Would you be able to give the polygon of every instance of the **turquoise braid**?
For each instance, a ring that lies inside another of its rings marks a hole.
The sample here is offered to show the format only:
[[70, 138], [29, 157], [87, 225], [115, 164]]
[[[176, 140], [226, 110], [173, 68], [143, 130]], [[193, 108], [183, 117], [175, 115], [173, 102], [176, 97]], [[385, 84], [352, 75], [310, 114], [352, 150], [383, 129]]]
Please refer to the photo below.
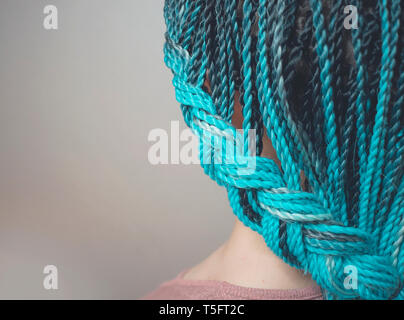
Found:
[[[382, 162], [379, 155], [379, 164], [385, 163], [381, 169], [385, 177], [382, 181], [383, 185], [381, 188], [381, 197], [382, 201], [376, 203], [377, 207], [375, 212], [377, 212], [376, 219], [376, 227], [379, 232], [379, 237], [381, 236], [380, 231], [380, 227], [381, 223], [384, 219], [388, 209], [387, 199], [389, 199], [391, 194], [394, 193], [395, 179], [399, 174], [398, 170], [400, 166], [398, 161], [404, 161], [402, 153], [395, 147], [399, 138], [400, 126], [401, 107], [404, 97], [404, 50], [402, 50], [400, 59], [401, 63], [398, 64], [397, 91], [395, 96], [393, 92], [393, 95], [397, 100], [393, 102], [393, 106], [391, 112], [391, 119], [387, 125], [391, 128], [387, 134], [386, 141], [387, 145], [386, 150], [385, 161]], [[391, 69], [393, 69], [396, 61], [397, 49], [398, 44], [404, 45], [403, 41], [399, 42], [397, 35], [397, 33], [400, 27], [400, 19], [401, 9], [399, 1], [394, 1], [392, 8], [392, 21], [394, 22], [394, 26], [392, 27], [393, 35], [391, 43], [393, 50], [391, 54]], [[390, 80], [393, 76], [393, 72], [390, 77]]]
[[[385, 165], [385, 154], [387, 149], [385, 147], [388, 128], [388, 109], [385, 109], [385, 122], [382, 129], [381, 144], [382, 144], [381, 151], [377, 156], [377, 163], [374, 182], [371, 192], [371, 200], [369, 206], [369, 210], [375, 216], [384, 213], [378, 210], [377, 201], [377, 195], [379, 194], [383, 181], [382, 177], [384, 173], [383, 169]], [[389, 70], [388, 83], [391, 83], [394, 75], [394, 69], [396, 65], [396, 59], [398, 39], [398, 32], [400, 25], [400, 15], [401, 13], [400, 0], [393, 0], [391, 7], [391, 18], [392, 24], [390, 32], [391, 34], [389, 47], [391, 48], [389, 59]], [[390, 101], [391, 93], [391, 85], [386, 93], [387, 99], [385, 100]], [[380, 233], [381, 230], [375, 229], [376, 234]], [[385, 177], [384, 180], [387, 181], [388, 177]], [[389, 175], [387, 171], [385, 174]]]
[[[404, 130], [403, 119], [404, 97], [404, 42], [403, 13], [400, 0], [384, 0], [370, 4], [353, 0], [359, 11], [359, 30], [346, 30], [342, 27], [344, 0], [335, 1], [329, 8], [326, 1], [310, 0], [289, 1], [255, 0], [166, 0], [164, 10], [167, 29], [164, 48], [165, 63], [172, 71], [176, 98], [180, 105], [186, 123], [200, 140], [200, 160], [205, 173], [226, 189], [232, 210], [241, 222], [261, 235], [270, 249], [289, 265], [309, 273], [321, 287], [326, 299], [404, 299]], [[275, 161], [261, 156], [263, 135], [262, 128], [270, 139], [281, 163], [280, 168]], [[236, 129], [232, 122], [238, 91], [243, 114], [242, 132]], [[344, 285], [347, 265], [357, 269], [357, 288], [352, 289]], [[249, 129], [256, 130], [256, 146], [249, 136]], [[303, 185], [301, 172], [307, 181]], [[371, 27], [364, 32], [367, 23]]]
[[251, 41], [252, 43], [251, 34], [252, 23], [251, 19], [252, 11], [252, 7], [251, 0], [245, 0], [244, 2], [243, 35], [242, 39], [243, 47], [242, 51], [243, 65], [243, 87], [244, 91], [243, 98], [243, 105], [245, 106], [242, 111], [243, 111], [244, 121], [243, 119], [244, 141], [244, 151], [245, 155], [249, 155], [249, 145], [248, 132], [251, 128], [252, 104], [252, 95], [251, 72], [252, 74], [251, 65]]

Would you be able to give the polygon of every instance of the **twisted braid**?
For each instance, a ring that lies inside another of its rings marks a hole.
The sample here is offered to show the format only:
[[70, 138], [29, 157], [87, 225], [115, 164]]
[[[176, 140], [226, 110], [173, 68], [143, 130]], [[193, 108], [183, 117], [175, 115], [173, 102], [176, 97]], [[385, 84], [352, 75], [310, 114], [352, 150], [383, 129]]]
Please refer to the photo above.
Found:
[[[335, 1], [328, 7], [325, 2], [312, 0], [286, 1], [258, 0], [166, 1], [164, 11], [167, 26], [164, 61], [174, 74], [173, 84], [187, 124], [200, 139], [201, 164], [206, 174], [227, 190], [230, 204], [236, 216], [247, 226], [262, 235], [268, 247], [288, 264], [308, 272], [323, 289], [327, 299], [404, 299], [404, 139], [403, 118], [404, 96], [404, 52], [403, 11], [399, 0], [370, 1], [365, 4], [354, 0], [359, 9], [359, 30], [343, 30], [343, 14], [344, 0]], [[236, 89], [240, 91], [244, 131], [240, 133], [231, 123]], [[263, 130], [268, 134], [281, 162], [281, 168], [271, 159], [261, 157]], [[357, 268], [357, 290], [344, 288], [344, 268], [349, 265]], [[256, 145], [249, 137], [248, 129], [258, 130]], [[301, 170], [307, 179], [307, 186], [302, 189]], [[210, 89], [203, 83], [209, 78]], [[230, 161], [236, 153], [238, 161]]]
[[355, 103], [357, 98], [356, 94], [358, 89], [356, 80], [357, 78], [356, 68], [351, 67], [347, 69], [349, 74], [345, 90], [345, 103], [347, 104], [346, 117], [345, 122], [343, 126], [342, 139], [341, 155], [345, 165], [345, 172], [344, 177], [347, 189], [347, 190], [351, 191], [346, 193], [347, 201], [347, 209], [349, 225], [356, 226], [358, 225], [357, 219], [358, 209], [359, 190], [358, 175], [359, 177], [358, 168], [358, 158], [354, 148], [350, 147], [355, 144], [356, 128], [355, 129], [356, 116], [355, 111], [356, 107]]
[[[369, 206], [369, 210], [374, 216], [383, 215], [383, 211], [375, 211], [378, 209], [377, 200], [383, 180], [382, 175], [388, 175], [383, 179], [386, 183], [388, 180], [390, 175], [387, 171], [385, 174], [383, 169], [385, 165], [384, 157], [387, 149], [385, 149], [387, 132], [389, 130], [387, 125], [389, 109], [388, 108], [384, 111], [385, 119], [385, 123], [382, 128], [381, 139], [381, 150], [377, 155], [377, 165], [371, 193], [371, 197]], [[393, 22], [390, 33], [391, 36], [389, 46], [391, 49], [390, 54], [388, 58], [389, 62], [389, 70], [388, 83], [391, 83], [394, 75], [394, 70], [396, 62], [396, 58], [398, 39], [398, 33], [400, 26], [400, 19], [401, 9], [399, 0], [393, 0], [391, 7], [391, 21]], [[386, 102], [391, 108], [390, 99], [392, 86], [388, 86], [391, 88], [386, 93]], [[376, 235], [381, 230], [375, 229]], [[394, 145], [390, 145], [394, 151]]]
[[233, 35], [234, 33], [234, 29], [236, 26], [236, 16], [237, 0], [225, 0], [225, 8], [226, 12], [225, 14], [226, 20], [225, 27], [226, 33], [225, 38], [225, 42], [227, 45], [226, 49], [226, 53], [228, 58], [228, 95], [229, 107], [225, 108], [227, 109], [226, 121], [230, 121], [233, 115], [234, 111], [235, 87], [235, 76], [234, 72], [235, 66], [234, 57], [235, 43]]

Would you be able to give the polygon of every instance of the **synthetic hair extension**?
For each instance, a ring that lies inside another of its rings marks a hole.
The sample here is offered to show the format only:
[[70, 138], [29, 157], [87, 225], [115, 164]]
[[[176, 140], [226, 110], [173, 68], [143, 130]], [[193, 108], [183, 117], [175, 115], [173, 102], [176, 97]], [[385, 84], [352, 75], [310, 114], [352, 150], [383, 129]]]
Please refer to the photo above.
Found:
[[[165, 62], [174, 74], [173, 84], [186, 123], [200, 139], [200, 158], [204, 172], [227, 190], [231, 207], [238, 218], [247, 226], [262, 235], [270, 249], [288, 264], [309, 273], [321, 287], [326, 299], [404, 299], [404, 39], [404, 10], [400, 0], [363, 1], [327, 0], [166, 0], [164, 11], [166, 25]], [[241, 144], [243, 163], [222, 161], [229, 146], [218, 148], [216, 143], [228, 139], [236, 147]], [[344, 8], [351, 4], [358, 8], [358, 29], [344, 29]], [[281, 168], [272, 160], [260, 156], [265, 134], [271, 140], [281, 164]], [[241, 102], [243, 119], [241, 135], [232, 124], [236, 98]], [[344, 286], [347, 266], [356, 268], [357, 289]], [[252, 140], [248, 133], [251, 128], [256, 131], [256, 141]], [[306, 180], [302, 184], [302, 172]]]

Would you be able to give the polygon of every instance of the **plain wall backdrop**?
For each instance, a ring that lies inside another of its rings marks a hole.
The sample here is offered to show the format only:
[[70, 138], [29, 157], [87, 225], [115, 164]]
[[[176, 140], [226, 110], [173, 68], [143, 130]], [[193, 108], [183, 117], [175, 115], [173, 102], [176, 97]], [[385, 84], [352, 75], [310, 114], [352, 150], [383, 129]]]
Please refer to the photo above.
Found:
[[[163, 63], [164, 24], [162, 0], [0, 0], [0, 298], [75, 299], [136, 299], [182, 270], [199, 262], [229, 236], [234, 218], [229, 207], [226, 192], [209, 179], [198, 165], [151, 165], [148, 160], [148, 150], [153, 143], [148, 141], [148, 133], [157, 127], [170, 131], [170, 121], [177, 120], [185, 127], [171, 82], [173, 76]], [[58, 8], [59, 30], [47, 30], [43, 27], [44, 7], [50, 4]], [[45, 290], [43, 269], [47, 264], [58, 267], [58, 290]]]

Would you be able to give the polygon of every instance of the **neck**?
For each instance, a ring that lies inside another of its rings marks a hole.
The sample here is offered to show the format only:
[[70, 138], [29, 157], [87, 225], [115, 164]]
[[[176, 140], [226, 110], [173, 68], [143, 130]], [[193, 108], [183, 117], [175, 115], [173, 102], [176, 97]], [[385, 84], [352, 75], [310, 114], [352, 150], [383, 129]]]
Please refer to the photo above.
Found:
[[307, 287], [315, 284], [310, 275], [304, 273], [290, 266], [277, 256], [269, 249], [261, 235], [247, 227], [242, 223], [237, 218], [231, 235], [227, 242], [222, 246], [222, 256], [225, 273], [231, 282], [241, 285], [253, 287], [279, 289], [294, 289]]
[[186, 279], [214, 280], [225, 281], [239, 286], [270, 289], [298, 289], [316, 285], [310, 276], [288, 265], [274, 254], [267, 246], [262, 236], [244, 225], [237, 219], [230, 237], [224, 244], [200, 264], [190, 270], [185, 277]]

